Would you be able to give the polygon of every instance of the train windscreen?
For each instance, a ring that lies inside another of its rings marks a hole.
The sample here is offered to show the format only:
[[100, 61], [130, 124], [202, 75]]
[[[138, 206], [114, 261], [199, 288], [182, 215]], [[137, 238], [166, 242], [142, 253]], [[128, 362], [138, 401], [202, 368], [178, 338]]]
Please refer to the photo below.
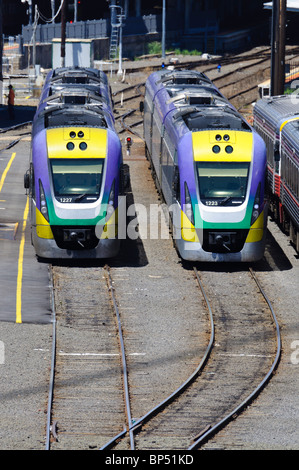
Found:
[[249, 170], [249, 162], [196, 162], [196, 168], [199, 186], [199, 190], [201, 202], [206, 205], [217, 206], [225, 205], [234, 206], [240, 205], [245, 201]]
[[55, 198], [60, 202], [65, 203], [91, 203], [96, 201], [99, 197], [101, 188], [104, 163], [105, 159], [66, 159], [50, 159], [52, 175]]

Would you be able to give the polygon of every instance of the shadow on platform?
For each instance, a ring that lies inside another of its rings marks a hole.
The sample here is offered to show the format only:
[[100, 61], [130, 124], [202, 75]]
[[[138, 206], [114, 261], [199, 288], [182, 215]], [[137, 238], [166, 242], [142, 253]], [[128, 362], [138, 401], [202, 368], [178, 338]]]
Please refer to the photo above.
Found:
[[10, 128], [14, 126], [20, 125], [20, 124], [32, 121], [36, 110], [36, 106], [32, 106], [16, 105], [14, 107], [14, 119], [10, 118], [8, 110], [8, 106], [2, 105], [0, 108], [0, 130], [5, 130]]

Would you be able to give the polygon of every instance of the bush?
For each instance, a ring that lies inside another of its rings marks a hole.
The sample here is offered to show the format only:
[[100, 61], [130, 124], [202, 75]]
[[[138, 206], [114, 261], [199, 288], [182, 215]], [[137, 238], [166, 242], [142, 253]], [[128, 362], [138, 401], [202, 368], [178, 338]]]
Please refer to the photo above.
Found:
[[[148, 43], [146, 47], [147, 51], [147, 54], [151, 54], [160, 55], [162, 54], [162, 46], [161, 42], [155, 41], [154, 42]], [[202, 52], [199, 51], [195, 49], [190, 51], [186, 49], [181, 50], [180, 48], [176, 48], [175, 50], [174, 48], [174, 53], [177, 55], [202, 55]], [[173, 51], [173, 49], [169, 49], [166, 51], [170, 52]]]
[[147, 53], [150, 54], [162, 54], [162, 46], [160, 42], [156, 41], [152, 42], [147, 44]]

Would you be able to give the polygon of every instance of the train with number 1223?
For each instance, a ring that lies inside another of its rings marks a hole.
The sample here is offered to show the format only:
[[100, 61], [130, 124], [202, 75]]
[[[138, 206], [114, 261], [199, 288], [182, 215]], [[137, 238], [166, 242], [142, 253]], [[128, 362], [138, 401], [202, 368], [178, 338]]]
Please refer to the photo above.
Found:
[[122, 175], [123, 163], [121, 143], [115, 129], [109, 86], [105, 73], [92, 69], [70, 68], [61, 68], [50, 72], [46, 78], [41, 97], [32, 125], [32, 141], [29, 168], [24, 177], [24, 184], [29, 192], [32, 243], [38, 258], [110, 258], [119, 252], [119, 241], [117, 235], [118, 207], [118, 197], [122, 189]]
[[267, 220], [267, 199], [265, 195], [266, 160], [266, 150], [264, 141], [258, 134], [235, 109], [205, 74], [195, 71], [173, 70], [163, 69], [151, 74], [146, 81], [144, 102], [142, 106], [144, 113], [144, 135], [146, 151], [158, 189], [162, 194], [169, 211], [174, 243], [181, 258], [190, 261], [217, 262], [253, 262], [261, 259], [264, 255]]

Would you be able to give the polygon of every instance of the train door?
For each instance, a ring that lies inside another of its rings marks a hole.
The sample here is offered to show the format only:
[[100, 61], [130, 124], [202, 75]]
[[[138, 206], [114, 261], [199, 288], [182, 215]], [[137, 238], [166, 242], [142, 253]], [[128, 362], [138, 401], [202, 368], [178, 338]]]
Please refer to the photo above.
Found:
[[279, 139], [279, 140], [275, 142], [274, 149], [274, 163], [273, 161], [274, 167], [273, 169], [274, 173], [274, 192], [280, 199], [280, 190], [281, 170], [281, 134], [280, 132]]
[[152, 150], [152, 137], [153, 115], [153, 103], [150, 96], [149, 97], [149, 93], [146, 92], [145, 97], [143, 108], [144, 114], [144, 137], [146, 145], [147, 150], [151, 156]]
[[29, 205], [29, 219], [31, 223], [31, 228], [36, 226], [36, 211], [35, 190], [34, 168], [32, 162], [30, 162], [30, 166], [24, 176], [24, 186], [27, 191], [28, 189]]

